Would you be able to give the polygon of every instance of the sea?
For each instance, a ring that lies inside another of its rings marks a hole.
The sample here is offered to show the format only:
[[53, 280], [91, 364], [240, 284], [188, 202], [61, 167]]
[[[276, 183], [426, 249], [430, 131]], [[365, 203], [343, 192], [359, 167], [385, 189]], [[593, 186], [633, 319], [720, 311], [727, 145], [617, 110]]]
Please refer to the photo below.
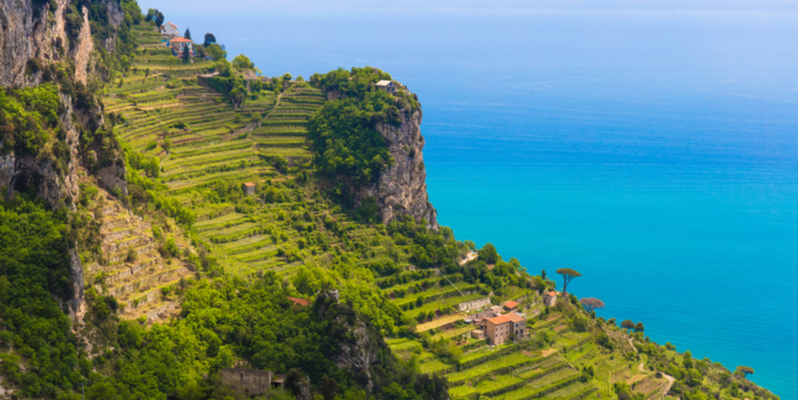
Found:
[[230, 59], [243, 52], [269, 77], [287, 73], [305, 78], [340, 67], [380, 67], [418, 94], [424, 112], [422, 128], [429, 197], [439, 213], [439, 223], [454, 229], [457, 239], [494, 244], [505, 260], [515, 256], [530, 274], [545, 273], [561, 285], [556, 268], [572, 268], [583, 274], [568, 286], [579, 297], [597, 297], [606, 303], [599, 316], [643, 322], [646, 336], [661, 344], [669, 342], [698, 358], [708, 358], [731, 369], [743, 364], [756, 370], [751, 379], [787, 400], [798, 399], [798, 6], [796, 1], [496, 1], [311, 1], [283, 2], [155, 1], [140, 1], [142, 8], [157, 7], [183, 32], [188, 27], [196, 43], [209, 31], [225, 46]]

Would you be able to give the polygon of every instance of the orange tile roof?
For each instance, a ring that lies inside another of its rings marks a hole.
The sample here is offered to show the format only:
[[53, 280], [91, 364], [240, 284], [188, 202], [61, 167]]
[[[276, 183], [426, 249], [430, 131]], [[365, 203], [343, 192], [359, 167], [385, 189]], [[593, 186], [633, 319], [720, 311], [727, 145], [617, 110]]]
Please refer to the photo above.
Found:
[[546, 295], [553, 297], [556, 297], [557, 296], [557, 292], [553, 291], [549, 291], [551, 292], [547, 292]]
[[186, 42], [190, 42], [192, 41], [183, 37], [177, 37], [173, 39], [172, 39], [169, 41], [170, 43], [175, 42], [181, 43]]
[[524, 319], [517, 315], [513, 313], [502, 315], [488, 320], [488, 322], [496, 326], [502, 324], [509, 322], [513, 322], [515, 323], [524, 321]]
[[511, 309], [516, 307], [520, 304], [518, 303], [513, 301], [509, 301], [504, 304], [504, 306], [507, 308]]
[[250, 186], [255, 186], [255, 184], [251, 182], [245, 182], [244, 185], [249, 187]]
[[302, 299], [287, 296], [287, 300], [288, 299], [301, 306], [307, 306], [309, 303], [309, 301]]

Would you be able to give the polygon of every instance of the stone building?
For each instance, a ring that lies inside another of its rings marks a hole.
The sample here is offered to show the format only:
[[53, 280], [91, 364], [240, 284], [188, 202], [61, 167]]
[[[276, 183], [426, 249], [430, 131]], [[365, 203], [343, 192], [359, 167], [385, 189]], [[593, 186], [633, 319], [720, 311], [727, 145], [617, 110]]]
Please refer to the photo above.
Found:
[[551, 307], [556, 305], [557, 296], [557, 292], [553, 291], [551, 291], [543, 294], [543, 302], [545, 306]]
[[483, 298], [458, 304], [458, 311], [466, 311], [474, 309], [478, 309], [490, 304], [491, 304], [490, 297], [485, 297], [487, 298]]
[[248, 396], [256, 396], [263, 395], [269, 388], [278, 388], [283, 389], [284, 375], [275, 375], [270, 371], [236, 368], [227, 368], [219, 370], [222, 382], [231, 387]]
[[485, 321], [485, 334], [493, 345], [503, 344], [513, 332], [517, 339], [527, 338], [528, 334], [525, 324], [526, 320], [524, 314], [518, 313], [508, 313]]
[[396, 91], [396, 87], [394, 82], [390, 80], [380, 80], [375, 85], [378, 89], [386, 91], [388, 93], [393, 93]]
[[247, 182], [243, 184], [242, 188], [245, 195], [254, 195], [255, 193], [256, 185], [251, 182]]

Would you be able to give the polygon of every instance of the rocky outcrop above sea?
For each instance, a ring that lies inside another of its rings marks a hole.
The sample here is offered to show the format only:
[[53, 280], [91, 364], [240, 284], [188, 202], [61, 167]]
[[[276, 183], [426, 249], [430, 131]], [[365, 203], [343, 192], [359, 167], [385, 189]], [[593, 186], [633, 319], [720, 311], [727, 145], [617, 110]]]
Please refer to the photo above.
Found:
[[412, 111], [401, 110], [401, 123], [397, 125], [382, 122], [376, 123], [376, 130], [386, 139], [391, 155], [394, 159], [393, 165], [380, 173], [376, 183], [360, 191], [358, 198], [362, 200], [370, 196], [375, 197], [379, 208], [380, 217], [384, 223], [408, 215], [418, 221], [425, 219], [428, 229], [438, 229], [436, 210], [428, 199], [426, 180], [426, 172], [423, 156], [423, 149], [425, 141], [420, 128], [423, 113], [419, 108]]

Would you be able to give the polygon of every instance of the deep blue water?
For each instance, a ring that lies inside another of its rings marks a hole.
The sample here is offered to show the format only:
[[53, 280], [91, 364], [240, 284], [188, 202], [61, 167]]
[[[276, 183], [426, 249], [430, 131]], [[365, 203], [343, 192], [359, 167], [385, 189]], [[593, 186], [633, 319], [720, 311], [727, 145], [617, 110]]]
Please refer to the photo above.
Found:
[[205, 1], [142, 2], [142, 8], [157, 6], [183, 31], [188, 24], [196, 40], [210, 30], [233, 56], [244, 52], [270, 77], [288, 72], [295, 75], [368, 65], [383, 68], [418, 94], [424, 109], [423, 129], [430, 199], [439, 211], [439, 223], [452, 227], [458, 238], [494, 243], [504, 257], [517, 257], [532, 274], [568, 266], [584, 274], [569, 286], [576, 295], [602, 298], [607, 306], [600, 315], [643, 322], [650, 337], [734, 368], [744, 364], [756, 369], [752, 379], [787, 400], [797, 400], [798, 355], [798, 205], [797, 166], [798, 100], [797, 2], [658, 2], [656, 6], [624, 1], [598, 10], [579, 2], [540, 3], [539, 8], [454, 8], [455, 2], [430, 7], [413, 1], [389, 10], [360, 0], [333, 8], [322, 2], [301, 2], [296, 5], [220, 3]]

